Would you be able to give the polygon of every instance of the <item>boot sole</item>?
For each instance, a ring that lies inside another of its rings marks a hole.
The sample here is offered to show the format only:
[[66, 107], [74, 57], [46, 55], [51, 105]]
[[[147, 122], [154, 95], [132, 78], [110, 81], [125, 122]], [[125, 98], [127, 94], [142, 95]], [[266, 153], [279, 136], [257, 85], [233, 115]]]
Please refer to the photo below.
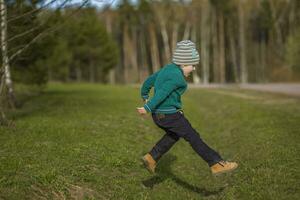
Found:
[[156, 171], [153, 171], [148, 167], [149, 165], [148, 161], [146, 159], [145, 160], [143, 156], [141, 159], [145, 168], [152, 174], [156, 173], [154, 172]]
[[229, 173], [235, 170], [236, 168], [237, 170], [238, 165], [233, 168], [226, 170], [225, 170], [218, 172], [212, 174], [216, 176], [226, 173]]

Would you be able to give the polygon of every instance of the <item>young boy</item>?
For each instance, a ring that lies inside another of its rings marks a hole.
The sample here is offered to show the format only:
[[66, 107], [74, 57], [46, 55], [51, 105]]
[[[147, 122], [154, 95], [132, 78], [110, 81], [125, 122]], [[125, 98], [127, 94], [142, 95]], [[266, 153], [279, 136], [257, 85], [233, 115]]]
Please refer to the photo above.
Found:
[[[191, 145], [194, 150], [201, 158], [207, 162], [213, 174], [218, 174], [231, 171], [237, 168], [238, 164], [234, 162], [230, 162], [223, 160], [219, 154], [211, 148], [202, 140], [197, 132], [185, 117], [183, 112], [181, 109], [181, 96], [187, 88], [187, 84], [184, 76], [188, 77], [195, 68], [193, 65], [197, 65], [199, 62], [199, 56], [194, 43], [188, 40], [183, 40], [185, 41], [178, 42], [173, 55], [172, 63], [165, 66], [161, 69], [147, 78], [143, 84], [141, 90], [141, 94], [142, 98], [145, 102], [145, 106], [137, 108], [138, 112], [142, 115], [148, 113], [152, 113], [152, 118], [155, 124], [166, 132], [164, 136], [159, 140], [149, 153], [148, 153], [142, 158], [145, 165], [150, 172], [154, 173], [157, 162], [180, 138], [184, 138]], [[152, 87], [154, 87], [154, 95], [149, 101], [149, 93]]]

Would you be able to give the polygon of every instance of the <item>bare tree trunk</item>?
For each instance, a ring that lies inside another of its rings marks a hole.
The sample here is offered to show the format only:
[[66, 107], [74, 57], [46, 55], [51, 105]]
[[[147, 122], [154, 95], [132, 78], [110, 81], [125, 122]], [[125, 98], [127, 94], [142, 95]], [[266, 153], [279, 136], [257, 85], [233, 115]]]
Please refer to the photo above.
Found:
[[172, 51], [173, 53], [176, 48], [176, 45], [178, 41], [177, 42], [178, 38], [178, 34], [179, 24], [178, 22], [174, 22], [172, 36]]
[[[12, 108], [15, 108], [16, 102], [15, 96], [14, 94], [13, 85], [10, 72], [9, 59], [7, 53], [7, 11], [6, 7], [5, 2], [4, 0], [0, 0], [1, 21], [1, 40], [2, 60], [2, 64], [4, 76], [5, 83], [8, 93], [8, 101]], [[2, 92], [6, 92], [5, 88]], [[2, 94], [0, 94], [0, 95], [4, 95]]]
[[191, 25], [189, 21], [187, 21], [184, 32], [183, 39], [184, 40], [188, 40], [190, 37]]
[[95, 81], [95, 70], [94, 66], [92, 62], [90, 62], [89, 65], [89, 82], [94, 83]]
[[246, 55], [247, 51], [246, 44], [246, 39], [245, 20], [245, 16], [244, 4], [244, 0], [240, 0], [239, 3], [238, 7], [239, 23], [239, 37], [240, 55], [240, 60], [241, 78], [241, 82], [243, 83], [247, 83], [248, 81], [247, 61]]
[[112, 34], [112, 19], [110, 18], [112, 18], [109, 12], [107, 12], [105, 16], [105, 21], [106, 29], [109, 34]]
[[165, 55], [164, 64], [168, 63], [170, 59], [171, 55], [169, 41], [169, 39], [166, 27], [166, 22], [162, 19], [160, 19], [160, 25], [162, 37], [163, 38], [164, 48]]
[[233, 24], [231, 23], [229, 23], [228, 30], [229, 43], [230, 49], [231, 60], [233, 65], [233, 69], [234, 81], [237, 83], [241, 82], [240, 81], [239, 77], [239, 73], [237, 59], [237, 55], [236, 46], [233, 28]]
[[76, 67], [76, 80], [77, 82], [81, 82], [82, 80], [82, 71], [80, 66], [79, 63]]
[[131, 48], [129, 49], [131, 50], [130, 52], [131, 64], [132, 68], [131, 69], [131, 73], [132, 77], [131, 78], [131, 82], [136, 83], [140, 82], [139, 81], [138, 67], [137, 52], [137, 42], [138, 38], [137, 35], [137, 31], [135, 27], [134, 30], [132, 32], [132, 39], [130, 39], [130, 44], [129, 44]]
[[297, 27], [295, 21], [296, 23], [296, 9], [297, 11], [296, 1], [289, 1], [290, 7], [290, 11], [288, 16], [289, 30], [289, 34], [293, 34], [294, 29]]
[[[112, 25], [112, 21], [111, 17], [110, 12], [107, 12], [105, 15], [105, 23], [107, 32], [111, 35], [113, 35]], [[117, 66], [109, 70], [108, 75], [109, 73], [108, 78], [108, 82], [111, 84], [115, 84], [116, 76], [115, 78], [116, 74], [115, 71]]]
[[202, 76], [204, 85], [209, 83], [210, 74], [209, 67], [210, 55], [209, 51], [210, 35], [210, 20], [209, 22], [211, 12], [210, 11], [210, 6], [209, 1], [205, 0], [204, 2], [203, 0], [203, 4], [201, 7], [201, 47], [200, 52], [202, 59], [202, 71], [203, 69]]
[[150, 43], [151, 52], [151, 56], [152, 66], [153, 72], [158, 71], [160, 67], [159, 55], [157, 43], [157, 39], [155, 30], [155, 26], [152, 24], [150, 24], [149, 27]]
[[139, 68], [139, 83], [143, 80], [149, 75], [147, 54], [146, 47], [146, 40], [145, 38], [146, 32], [143, 24], [141, 32], [138, 35], [139, 40], [138, 45], [139, 43], [139, 48], [138, 48], [140, 53], [139, 57], [140, 59], [140, 63], [138, 64]]
[[218, 43], [218, 39], [217, 22], [217, 13], [216, 8], [213, 8], [212, 11], [212, 20], [211, 24], [212, 28], [212, 34], [211, 32], [212, 37], [212, 41], [213, 55], [213, 78], [214, 82], [219, 82], [220, 79], [219, 78], [220, 73], [219, 72], [219, 58]]
[[[198, 74], [198, 70], [199, 70], [197, 66], [196, 69], [193, 73], [193, 83], [195, 84], [199, 84], [200, 82], [200, 78]], [[196, 26], [194, 26], [192, 30], [191, 38], [192, 40], [195, 44], [197, 47], [197, 39], [196, 30]]]
[[266, 40], [264, 35], [262, 41], [261, 39], [259, 46], [260, 44], [260, 59], [261, 73], [260, 77], [261, 77], [260, 81], [262, 82], [266, 82], [266, 75], [265, 77], [266, 69], [266, 48], [267, 50], [266, 45]]
[[218, 28], [219, 48], [219, 65], [220, 73], [219, 78], [220, 76], [220, 81], [221, 83], [225, 83], [226, 79], [225, 74], [225, 50], [224, 37], [225, 39], [224, 30], [224, 19], [222, 11], [221, 11], [219, 16], [218, 19], [219, 24], [218, 22], [219, 30]]
[[1, 77], [0, 82], [1, 80], [0, 87], [0, 125], [5, 125], [7, 124], [7, 120], [6, 115], [4, 110], [4, 106], [5, 102], [4, 103], [5, 95], [5, 83], [4, 79], [5, 80], [4, 74], [4, 70], [3, 66], [0, 70], [0, 79]]
[[130, 77], [130, 71], [129, 67], [130, 63], [130, 59], [128, 53], [129, 49], [127, 48], [131, 48], [129, 46], [129, 40], [128, 29], [128, 25], [126, 24], [125, 23], [124, 27], [122, 35], [123, 35], [123, 47], [124, 63], [123, 61], [124, 67], [124, 81], [125, 83], [129, 83]]
[[115, 70], [113, 69], [111, 71], [110, 69], [108, 76], [110, 85], [111, 84], [116, 84], [116, 79]]
[[[294, 0], [288, 0], [288, 3], [290, 7], [288, 17], [288, 34], [292, 35], [297, 28], [298, 28], [299, 20], [296, 19], [300, 18], [296, 16], [299, 16], [299, 6], [297, 6], [297, 4], [299, 5], [298, 1]], [[293, 73], [293, 69], [292, 71], [290, 64], [289, 67], [289, 72], [292, 73]], [[264, 81], [266, 82], [267, 80], [266, 76]], [[293, 74], [291, 74], [290, 75], [293, 79]], [[298, 13], [297, 11], [298, 9]]]
[[276, 36], [276, 40], [277, 48], [275, 49], [282, 58], [283, 54], [283, 50], [282, 52], [283, 46], [283, 41], [282, 32], [280, 28], [280, 21], [281, 17], [280, 16], [276, 16], [278, 15], [276, 9], [275, 5], [274, 4], [274, 0], [269, 0], [269, 2], [271, 10], [272, 19], [274, 23], [275, 32]]
[[137, 55], [137, 47], [136, 49], [137, 41], [136, 42], [137, 38], [136, 30], [133, 30], [133, 39], [131, 39], [129, 33], [129, 29], [128, 24], [124, 24], [123, 38], [124, 36], [123, 43], [124, 65], [125, 83], [134, 83], [138, 82], [138, 74]]
[[260, 63], [261, 65], [260, 60], [260, 43], [254, 42], [251, 45], [251, 52], [253, 52], [253, 56], [252, 61], [253, 59], [254, 66], [252, 67], [254, 70], [255, 77], [253, 77], [253, 81], [257, 83], [261, 82], [260, 81], [260, 70], [261, 68]]

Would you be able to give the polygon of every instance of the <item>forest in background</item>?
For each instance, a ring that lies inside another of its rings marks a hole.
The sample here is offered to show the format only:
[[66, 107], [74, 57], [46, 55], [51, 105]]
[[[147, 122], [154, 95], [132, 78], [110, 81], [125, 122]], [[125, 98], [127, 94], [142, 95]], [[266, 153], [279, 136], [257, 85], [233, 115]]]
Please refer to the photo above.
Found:
[[195, 42], [200, 53], [200, 64], [190, 81], [196, 83], [215, 83], [282, 82], [299, 81], [300, 67], [299, 68], [300, 31], [299, 26], [300, 18], [299, 14], [300, 2], [296, 0], [196, 0], [191, 1], [157, 0], [140, 0], [133, 4], [128, 0], [120, 0], [115, 8], [109, 4], [101, 9], [95, 9], [88, 0], [73, 5], [71, 0], [50, 1], [49, 4], [56, 2], [57, 7], [51, 8], [43, 1], [8, 0], [7, 5], [7, 16], [8, 56], [12, 56], [32, 40], [39, 34], [45, 32], [44, 36], [39, 38], [21, 53], [13, 57], [10, 63], [12, 74], [12, 79], [17, 82], [44, 84], [49, 80], [54, 81], [80, 81], [114, 83], [140, 83], [149, 75], [171, 61], [172, 53], [178, 41], [188, 39]]
[[102, 18], [105, 22], [107, 31], [113, 36], [119, 47], [120, 63], [113, 71], [117, 76], [117, 80], [127, 83], [140, 82], [151, 73], [171, 61], [172, 53], [178, 41], [188, 39], [195, 42], [200, 53], [201, 61], [191, 81], [195, 83], [235, 83], [292, 81], [299, 80], [299, 63], [298, 59], [300, 42], [299, 37], [299, 10], [300, 2], [295, 0], [207, 0], [179, 1], [152, 1], [140, 0], [136, 6], [124, 0], [116, 9], [106, 8], [101, 13]]

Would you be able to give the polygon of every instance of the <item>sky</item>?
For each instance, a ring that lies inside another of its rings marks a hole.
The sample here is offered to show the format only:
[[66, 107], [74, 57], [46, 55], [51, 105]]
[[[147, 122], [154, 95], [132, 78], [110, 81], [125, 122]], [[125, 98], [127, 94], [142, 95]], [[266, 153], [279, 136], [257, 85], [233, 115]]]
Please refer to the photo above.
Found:
[[[116, 7], [121, 0], [90, 0], [91, 4], [96, 7], [101, 9], [103, 7], [106, 5], [110, 4], [112, 7]], [[71, 1], [66, 4], [67, 5], [75, 4], [79, 4], [85, 1], [83, 0], [69, 0]], [[65, 0], [58, 0], [58, 1], [52, 4], [51, 7], [55, 8], [62, 4]], [[46, 4], [54, 0], [46, 0], [45, 3]], [[133, 3], [135, 3], [139, 0], [129, 0]]]
[[[110, 4], [112, 8], [113, 7], [115, 7], [123, 0], [89, 0], [93, 6], [97, 7], [99, 9], [103, 8], [105, 6]], [[57, 0], [55, 3], [51, 4], [50, 8], [51, 7], [54, 8], [60, 6], [65, 0]], [[66, 4], [68, 5], [76, 4], [80, 5], [85, 0], [69, 0], [71, 1]], [[140, 0], [128, 0], [134, 4], [135, 4]], [[44, 4], [46, 4], [54, 0], [46, 0]], [[192, 0], [185, 0], [186, 2], [190, 2]], [[175, 0], [173, 1], [177, 1], [179, 0]]]

